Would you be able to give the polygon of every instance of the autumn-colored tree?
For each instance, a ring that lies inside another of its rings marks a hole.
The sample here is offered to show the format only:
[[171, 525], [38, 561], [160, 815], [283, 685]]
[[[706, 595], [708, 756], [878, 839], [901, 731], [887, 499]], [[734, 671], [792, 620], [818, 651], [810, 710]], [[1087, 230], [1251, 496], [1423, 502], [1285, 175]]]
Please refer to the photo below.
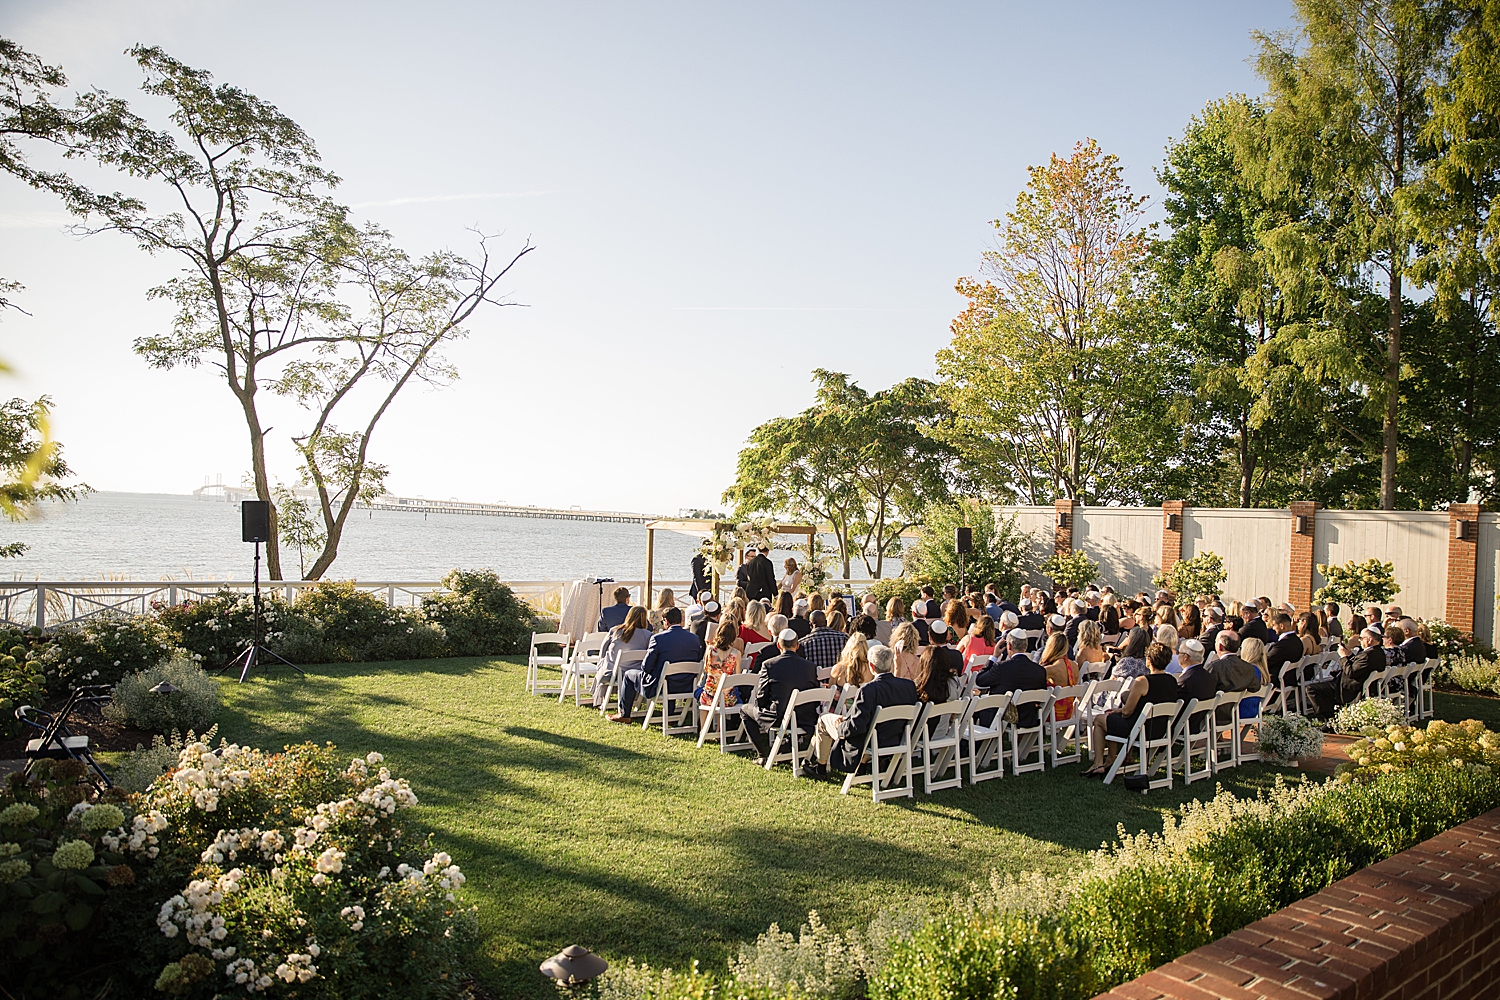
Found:
[[952, 324], [953, 343], [937, 355], [941, 394], [951, 411], [937, 433], [961, 452], [976, 479], [997, 492], [1040, 504], [1058, 496], [1090, 500], [1131, 498], [1135, 485], [1130, 468], [1142, 465], [1141, 441], [1152, 436], [1145, 425], [1171, 411], [1177, 378], [1140, 329], [1135, 297], [1149, 245], [1149, 231], [1140, 224], [1144, 198], [1130, 192], [1117, 158], [1087, 139], [1066, 158], [1054, 154], [1047, 165], [1031, 167], [1029, 183], [1006, 218], [992, 223], [999, 232], [998, 246], [984, 254], [980, 279], [964, 278], [956, 286], [970, 304]]

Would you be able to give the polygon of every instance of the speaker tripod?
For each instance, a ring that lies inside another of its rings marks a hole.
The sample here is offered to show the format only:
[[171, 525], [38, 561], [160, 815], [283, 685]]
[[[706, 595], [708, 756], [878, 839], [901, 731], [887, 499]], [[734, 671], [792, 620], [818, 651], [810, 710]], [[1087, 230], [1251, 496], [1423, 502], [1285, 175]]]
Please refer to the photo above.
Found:
[[252, 669], [259, 665], [262, 656], [270, 658], [293, 669], [302, 676], [306, 676], [302, 669], [261, 644], [261, 599], [259, 587], [260, 541], [256, 540], [255, 545], [254, 568], [254, 590], [252, 616], [252, 627], [253, 635], [252, 644], [235, 659], [221, 668], [220, 673], [240, 667], [239, 681], [243, 684]]

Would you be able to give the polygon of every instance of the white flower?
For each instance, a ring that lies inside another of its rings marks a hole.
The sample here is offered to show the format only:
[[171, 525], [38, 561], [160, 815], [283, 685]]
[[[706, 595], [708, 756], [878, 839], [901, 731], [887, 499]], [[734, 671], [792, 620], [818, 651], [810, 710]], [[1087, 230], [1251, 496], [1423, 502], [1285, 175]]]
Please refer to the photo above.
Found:
[[333, 874], [342, 872], [345, 853], [330, 846], [321, 853], [316, 862], [316, 866], [319, 872]]

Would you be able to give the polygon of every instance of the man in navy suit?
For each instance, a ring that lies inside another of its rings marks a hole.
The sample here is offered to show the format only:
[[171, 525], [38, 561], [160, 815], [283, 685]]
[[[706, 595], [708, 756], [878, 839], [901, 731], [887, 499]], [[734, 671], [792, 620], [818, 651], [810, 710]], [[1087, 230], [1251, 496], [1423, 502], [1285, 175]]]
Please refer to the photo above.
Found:
[[[812, 747], [818, 763], [809, 766], [808, 773], [816, 777], [825, 776], [829, 765], [846, 773], [855, 773], [861, 764], [866, 740], [878, 710], [884, 706], [917, 705], [919, 698], [913, 681], [893, 675], [894, 655], [888, 647], [878, 647], [870, 651], [870, 664], [874, 679], [862, 685], [847, 718], [828, 713], [819, 719]], [[895, 721], [881, 724], [876, 732], [882, 746], [893, 746], [899, 741], [905, 722]]]
[[1296, 635], [1291, 617], [1283, 612], [1276, 612], [1271, 620], [1278, 637], [1267, 645], [1266, 652], [1269, 680], [1279, 686], [1282, 668], [1303, 658], [1306, 652], [1300, 637]]
[[[814, 690], [820, 687], [817, 667], [799, 654], [800, 638], [794, 630], [786, 628], [776, 637], [780, 655], [766, 659], [758, 669], [760, 675], [749, 705], [742, 715], [746, 732], [762, 759], [770, 750], [770, 736], [783, 722], [787, 705], [796, 691]], [[816, 723], [818, 705], [808, 704], [798, 708], [797, 726], [805, 733], [811, 733]]]
[[613, 593], [615, 604], [602, 609], [597, 624], [597, 631], [606, 632], [618, 626], [623, 624], [630, 608], [630, 588], [621, 586], [615, 589]]
[[[704, 642], [691, 632], [682, 628], [683, 617], [681, 608], [673, 607], [664, 612], [663, 618], [668, 627], [650, 638], [645, 657], [639, 667], [631, 667], [624, 671], [619, 697], [619, 714], [611, 717], [611, 721], [626, 723], [631, 722], [631, 711], [638, 693], [647, 697], [655, 697], [664, 671], [669, 664], [684, 662], [701, 662], [705, 652]], [[684, 675], [670, 680], [668, 691], [675, 694], [690, 691], [694, 680], [693, 676]]]
[[[991, 693], [1007, 693], [1019, 690], [1044, 690], [1047, 686], [1046, 669], [1026, 654], [1028, 638], [1018, 629], [1010, 632], [1005, 639], [1009, 657], [1002, 661], [993, 658], [975, 677], [976, 688]], [[1018, 706], [1019, 715], [1017, 724], [1022, 727], [1034, 727], [1038, 723], [1039, 705]], [[990, 720], [979, 719], [980, 725], [988, 725]], [[988, 713], [993, 719], [993, 709]]]

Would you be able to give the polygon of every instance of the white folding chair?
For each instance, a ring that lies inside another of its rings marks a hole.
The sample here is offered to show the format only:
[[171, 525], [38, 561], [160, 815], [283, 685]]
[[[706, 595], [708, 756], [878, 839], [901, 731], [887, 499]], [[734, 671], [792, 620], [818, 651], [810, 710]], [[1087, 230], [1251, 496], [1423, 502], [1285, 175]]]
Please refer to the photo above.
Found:
[[[1050, 689], [1053, 696], [1044, 719], [1050, 746], [1051, 767], [1055, 769], [1061, 764], [1078, 763], [1082, 758], [1082, 748], [1085, 738], [1080, 726], [1080, 706], [1084, 697], [1093, 685], [1088, 683]], [[1073, 699], [1073, 710], [1069, 718], [1060, 720], [1057, 716], [1059, 703], [1069, 698]]]
[[1432, 719], [1435, 715], [1435, 695], [1433, 683], [1433, 678], [1437, 665], [1436, 661], [1430, 658], [1420, 665], [1418, 676], [1418, 687], [1416, 692], [1418, 705], [1418, 719]]
[[1025, 630], [1025, 635], [1028, 641], [1028, 653], [1032, 654], [1032, 660], [1037, 660], [1045, 643], [1046, 633], [1044, 629], [1035, 629], [1033, 630]]
[[1088, 750], [1091, 757], [1098, 758], [1100, 749], [1093, 746], [1093, 722], [1096, 717], [1120, 706], [1123, 691], [1127, 681], [1121, 677], [1091, 681], [1088, 689], [1075, 705], [1075, 712], [1081, 732], [1088, 742]]
[[755, 658], [757, 654], [768, 648], [774, 648], [774, 642], [747, 642], [744, 648], [744, 652], [741, 662], [748, 665], [759, 666]]
[[[698, 729], [700, 703], [694, 689], [703, 670], [703, 661], [679, 661], [666, 663], [663, 667], [655, 696], [646, 699], [646, 713], [642, 729], [649, 729], [654, 711], [660, 706], [663, 736], [668, 736], [686, 733], [696, 733]], [[683, 692], [669, 692], [669, 681], [674, 677], [688, 676], [693, 680]], [[680, 706], [674, 714], [673, 704]]]
[[[876, 802], [895, 797], [914, 797], [912, 768], [913, 732], [926, 714], [927, 705], [920, 705], [883, 706], [878, 709], [866, 737], [861, 759], [869, 758], [870, 770], [868, 774], [859, 774], [859, 767], [847, 775], [841, 791], [846, 795], [854, 785], [869, 783], [872, 789], [872, 800]], [[879, 725], [894, 722], [904, 723], [900, 738], [887, 745], [881, 743], [879, 737]]]
[[[622, 687], [624, 672], [631, 667], [636, 666], [643, 662], [647, 651], [643, 649], [625, 651], [617, 654], [615, 667], [606, 681], [600, 711], [600, 715], [609, 715], [611, 697], [615, 700], [616, 710], [619, 703], [619, 693]], [[638, 699], [631, 715], [638, 714], [639, 703]]]
[[[1261, 760], [1258, 749], [1259, 727], [1264, 716], [1265, 707], [1275, 690], [1274, 686], [1267, 684], [1255, 692], [1242, 692], [1240, 701], [1237, 707], [1237, 719], [1235, 727], [1235, 759], [1237, 765]], [[1250, 743], [1247, 737], [1253, 733], [1257, 736], [1256, 750], [1249, 750]]]
[[[560, 694], [562, 690], [562, 671], [567, 662], [572, 637], [566, 633], [532, 633], [527, 665], [527, 692], [534, 694]], [[538, 652], [538, 646], [557, 645], [561, 647], [561, 655], [543, 655]], [[541, 675], [542, 668], [559, 670], [556, 679], [549, 677], [544, 679]]]
[[[916, 742], [913, 754], [920, 754], [920, 774], [925, 795], [937, 790], [961, 787], [963, 782], [962, 762], [960, 748], [965, 720], [972, 704], [970, 699], [959, 699], [931, 705], [927, 707], [923, 723], [914, 730]], [[950, 772], [952, 777], [943, 777]]]
[[991, 657], [981, 654], [972, 654], [967, 659], [965, 667], [965, 673], [970, 674], [985, 666]]
[[609, 632], [591, 632], [574, 645], [571, 657], [563, 667], [562, 686], [558, 699], [561, 704], [570, 688], [575, 698], [575, 706], [581, 705], [583, 683], [586, 678], [591, 693], [599, 667], [600, 656], [603, 646], [608, 637]]
[[700, 709], [702, 723], [697, 745], [701, 748], [710, 735], [716, 733], [721, 753], [755, 749], [745, 728], [742, 703], [726, 704], [728, 697], [738, 687], [753, 687], [760, 678], [757, 674], [738, 673], [721, 676], [710, 705]]
[[[804, 759], [809, 755], [812, 732], [801, 729], [796, 711], [798, 707], [813, 704], [819, 704], [819, 715], [824, 714], [835, 700], [836, 692], [828, 688], [818, 687], [805, 690], [794, 690], [787, 704], [783, 718], [776, 731], [764, 764], [765, 770], [771, 770], [777, 763], [790, 762], [794, 776], [801, 776]], [[780, 749], [784, 741], [788, 743], [788, 749], [784, 752]], [[810, 744], [804, 747], [804, 736]]]
[[[1149, 779], [1148, 788], [1173, 787], [1173, 742], [1172, 721], [1183, 705], [1181, 700], [1170, 703], [1155, 703], [1143, 706], [1128, 737], [1106, 736], [1107, 741], [1123, 744], [1104, 779], [1104, 783], [1110, 784], [1133, 749], [1137, 753], [1138, 761], [1137, 773], [1148, 778], [1165, 765], [1165, 778]], [[1161, 721], [1162, 731], [1160, 736], [1153, 738], [1147, 735], [1151, 721]]]
[[[1173, 741], [1180, 749], [1180, 759], [1182, 764], [1184, 783], [1189, 784], [1198, 779], [1211, 777], [1214, 770], [1216, 731], [1214, 714], [1217, 704], [1217, 698], [1205, 700], [1191, 699], [1175, 719], [1173, 730]], [[1201, 770], [1194, 770], [1193, 763], [1196, 756], [1202, 756], [1203, 766]]]
[[1393, 668], [1386, 668], [1369, 675], [1363, 685], [1362, 692], [1362, 699], [1377, 699], [1383, 696]]
[[[1211, 747], [1211, 762], [1214, 773], [1232, 768], [1238, 763], [1236, 751], [1239, 708], [1239, 704], [1243, 696], [1243, 692], [1219, 692], [1216, 697], [1216, 709], [1213, 720]], [[1229, 717], [1226, 723], [1218, 719], [1219, 710], [1229, 707]]]
[[[1006, 753], [1004, 746], [1005, 714], [1012, 696], [1004, 693], [970, 697], [962, 738], [968, 764], [971, 785], [993, 778], [1004, 778]], [[981, 724], [978, 716], [993, 710], [993, 717], [987, 724]]]
[[850, 683], [843, 686], [841, 691], [836, 685], [830, 688], [837, 696], [833, 706], [830, 710], [842, 717], [849, 715], [859, 692], [859, 685]]
[[1278, 706], [1282, 715], [1295, 714], [1306, 715], [1304, 685], [1303, 676], [1304, 658], [1285, 664], [1279, 671], [1278, 677], [1279, 697]]
[[[1046, 765], [1045, 738], [1046, 717], [1050, 714], [1052, 693], [1047, 689], [1025, 691], [1019, 690], [1012, 694], [1011, 704], [1023, 714], [1027, 706], [1037, 705], [1037, 723], [1033, 726], [1024, 726], [1019, 722], [1007, 725], [1010, 741], [1012, 771], [1013, 775], [1044, 770]], [[1036, 757], [1035, 762], [1025, 762], [1034, 750]]]

